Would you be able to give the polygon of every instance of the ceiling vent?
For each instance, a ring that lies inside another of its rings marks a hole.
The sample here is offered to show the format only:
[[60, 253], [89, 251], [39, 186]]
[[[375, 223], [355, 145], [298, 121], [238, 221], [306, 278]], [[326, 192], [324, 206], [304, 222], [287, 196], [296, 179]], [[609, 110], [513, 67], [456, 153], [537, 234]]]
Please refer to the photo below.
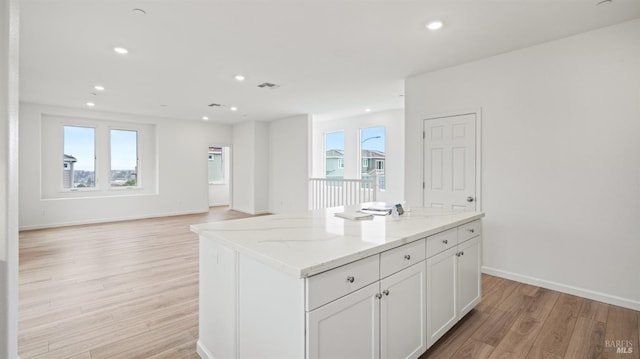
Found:
[[280, 85], [275, 84], [266, 82], [264, 83], [260, 84], [256, 87], [262, 88], [271, 89], [276, 89], [280, 87]]
[[209, 107], [222, 107], [222, 105], [217, 103], [212, 103], [207, 106]]

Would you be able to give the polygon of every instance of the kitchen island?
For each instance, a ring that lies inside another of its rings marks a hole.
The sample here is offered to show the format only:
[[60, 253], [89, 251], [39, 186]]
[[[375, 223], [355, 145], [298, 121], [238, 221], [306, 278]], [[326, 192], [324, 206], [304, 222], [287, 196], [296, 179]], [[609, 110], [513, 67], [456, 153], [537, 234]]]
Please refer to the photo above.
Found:
[[354, 208], [335, 208], [291, 214], [283, 214], [195, 225], [190, 228], [200, 236], [199, 332], [198, 353], [203, 358], [416, 358], [422, 353], [480, 301], [481, 224], [483, 213], [451, 211], [436, 209], [414, 209], [401, 216], [374, 216], [370, 219], [352, 220], [336, 217], [335, 212], [353, 212]]

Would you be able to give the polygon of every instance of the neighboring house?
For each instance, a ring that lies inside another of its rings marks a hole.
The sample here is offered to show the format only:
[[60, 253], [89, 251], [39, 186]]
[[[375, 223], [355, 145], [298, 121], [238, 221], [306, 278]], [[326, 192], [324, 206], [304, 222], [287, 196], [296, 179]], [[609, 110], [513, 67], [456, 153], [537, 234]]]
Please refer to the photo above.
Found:
[[70, 155], [64, 154], [63, 159], [63, 188], [74, 188], [74, 165], [77, 161], [77, 159]]
[[378, 176], [379, 180], [379, 185], [378, 183], [380, 189], [385, 189], [385, 183], [384, 179], [385, 169], [385, 153], [380, 151], [374, 150], [361, 150], [361, 178], [366, 179], [370, 178], [374, 173]]
[[326, 178], [344, 178], [344, 156], [343, 151], [331, 149], [326, 151], [326, 155], [325, 174]]
[[384, 174], [385, 162], [385, 153], [380, 151], [372, 150], [361, 150], [361, 158], [362, 162], [361, 167], [361, 173], [365, 173], [369, 174], [375, 171], [378, 174]]

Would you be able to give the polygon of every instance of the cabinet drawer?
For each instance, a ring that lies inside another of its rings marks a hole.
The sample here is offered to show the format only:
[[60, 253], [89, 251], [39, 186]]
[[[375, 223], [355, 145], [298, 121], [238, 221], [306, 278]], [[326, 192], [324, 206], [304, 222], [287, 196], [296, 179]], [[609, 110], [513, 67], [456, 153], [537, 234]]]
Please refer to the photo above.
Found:
[[481, 224], [479, 220], [477, 220], [472, 222], [462, 225], [458, 227], [458, 238], [460, 243], [477, 236], [481, 234]]
[[307, 278], [306, 292], [306, 309], [309, 311], [343, 296], [374, 282], [379, 280], [379, 255], [374, 255], [322, 273]]
[[458, 242], [458, 228], [454, 228], [428, 237], [427, 236], [426, 243], [426, 256], [427, 258], [432, 256], [452, 247], [456, 246]]
[[388, 276], [421, 261], [425, 259], [425, 238], [384, 252], [380, 255], [380, 277], [383, 278]]

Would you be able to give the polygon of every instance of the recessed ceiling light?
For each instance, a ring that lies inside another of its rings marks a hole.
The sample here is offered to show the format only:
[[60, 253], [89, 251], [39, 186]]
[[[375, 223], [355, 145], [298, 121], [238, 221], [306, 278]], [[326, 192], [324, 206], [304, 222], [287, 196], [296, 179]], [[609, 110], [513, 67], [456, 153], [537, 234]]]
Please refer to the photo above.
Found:
[[240, 82], [245, 80], [245, 76], [241, 75], [236, 75], [235, 77], [235, 81], [236, 80]]
[[202, 119], [202, 120], [207, 121], [209, 118], [207, 116], [203, 116]]
[[94, 107], [95, 105], [95, 103], [91, 102], [87, 102], [86, 105], [90, 107]]
[[434, 21], [429, 23], [425, 26], [430, 30], [435, 31], [441, 29], [443, 26], [443, 22], [441, 21]]
[[230, 110], [232, 111], [236, 111], [239, 109], [236, 107], [230, 107]]
[[105, 89], [104, 87], [100, 85], [96, 85], [94, 88], [98, 91], [104, 91]]
[[128, 53], [128, 50], [124, 48], [120, 47], [116, 47], [113, 49], [116, 53], [121, 54], [123, 55]]
[[371, 112], [371, 110], [372, 109], [369, 108], [365, 109], [365, 112]]

